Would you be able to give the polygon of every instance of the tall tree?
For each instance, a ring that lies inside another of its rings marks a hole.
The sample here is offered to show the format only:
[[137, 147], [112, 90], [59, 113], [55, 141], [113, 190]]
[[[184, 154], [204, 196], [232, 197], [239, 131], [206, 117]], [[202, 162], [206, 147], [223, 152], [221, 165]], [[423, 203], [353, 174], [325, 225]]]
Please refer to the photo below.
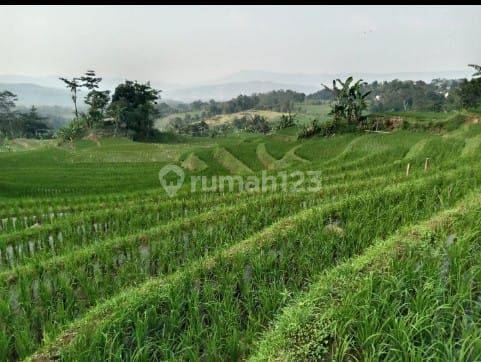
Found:
[[9, 91], [2, 91], [0, 94], [0, 131], [6, 135], [10, 135], [12, 137], [14, 133], [14, 127], [15, 123], [16, 115], [14, 111], [15, 105], [16, 100], [17, 102], [17, 96]]
[[61, 77], [59, 79], [64, 82], [67, 88], [70, 89], [71, 94], [71, 98], [74, 104], [75, 114], [76, 119], [78, 119], [77, 97], [77, 94], [79, 89], [82, 85], [79, 78], [72, 78], [71, 80]]
[[89, 107], [87, 121], [87, 126], [90, 128], [102, 121], [103, 118], [110, 99], [110, 91], [105, 91], [91, 90], [85, 98], [85, 102]]
[[16, 95], [9, 91], [3, 91], [1, 92], [0, 93], [0, 116], [2, 116], [11, 115], [12, 111], [12, 110], [15, 106], [15, 102], [17, 101], [17, 95]]
[[93, 70], [87, 70], [84, 76], [82, 76], [78, 79], [83, 83], [81, 85], [85, 87], [90, 91], [99, 88], [99, 85], [102, 80], [102, 78], [101, 77], [97, 77], [95, 71]]
[[30, 138], [36, 138], [44, 136], [51, 128], [46, 122], [46, 118], [39, 115], [37, 110], [35, 106], [32, 106], [30, 110], [26, 113], [22, 113], [19, 118], [19, 132], [23, 137]]
[[80, 77], [81, 85], [89, 90], [85, 98], [85, 102], [89, 107], [87, 121], [87, 127], [91, 128], [102, 120], [106, 109], [110, 99], [110, 91], [98, 91], [99, 86], [102, 79], [101, 77], [97, 77], [94, 70], [87, 70], [84, 76]]

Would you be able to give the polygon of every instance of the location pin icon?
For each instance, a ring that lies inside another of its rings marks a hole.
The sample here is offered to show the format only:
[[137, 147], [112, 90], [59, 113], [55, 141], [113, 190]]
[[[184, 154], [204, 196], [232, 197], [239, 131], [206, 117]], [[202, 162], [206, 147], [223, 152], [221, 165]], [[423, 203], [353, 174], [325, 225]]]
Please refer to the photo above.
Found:
[[[182, 187], [185, 177], [184, 171], [181, 167], [174, 165], [167, 165], [162, 168], [159, 172], [159, 179], [160, 183], [166, 192], [169, 197], [175, 196], [178, 191]], [[174, 173], [177, 177], [176, 181], [168, 181], [166, 177], [169, 173]]]

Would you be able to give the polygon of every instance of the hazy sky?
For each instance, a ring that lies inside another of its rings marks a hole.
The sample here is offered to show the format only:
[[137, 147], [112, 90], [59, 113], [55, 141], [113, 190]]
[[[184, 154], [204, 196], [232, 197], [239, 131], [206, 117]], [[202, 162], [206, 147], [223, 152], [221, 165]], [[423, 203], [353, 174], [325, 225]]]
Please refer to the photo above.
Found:
[[262, 70], [278, 72], [307, 73], [384, 72], [462, 70], [469, 63], [481, 63], [481, 6], [398, 7], [310, 6], [273, 7], [269, 6], [93, 6], [0, 6], [0, 74], [45, 75], [78, 74], [91, 67], [104, 76], [120, 76], [184, 84], [211, 80], [242, 70]]

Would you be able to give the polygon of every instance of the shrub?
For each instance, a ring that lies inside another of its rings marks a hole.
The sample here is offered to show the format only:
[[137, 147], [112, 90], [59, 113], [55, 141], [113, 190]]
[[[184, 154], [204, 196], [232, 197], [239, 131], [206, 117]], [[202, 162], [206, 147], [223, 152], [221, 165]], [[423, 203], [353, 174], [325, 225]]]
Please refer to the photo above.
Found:
[[286, 114], [281, 115], [280, 119], [276, 126], [276, 129], [279, 130], [293, 127], [296, 125], [295, 118], [297, 116], [290, 113], [286, 115]]
[[266, 118], [257, 114], [255, 114], [248, 117], [247, 118], [246, 127], [246, 131], [254, 133], [268, 133], [271, 129], [271, 128]]
[[77, 119], [72, 120], [72, 121], [63, 127], [59, 129], [57, 133], [57, 137], [59, 141], [59, 145], [67, 142], [71, 142], [76, 139], [82, 138], [85, 134], [85, 130], [87, 122], [86, 121], [86, 117], [82, 116]]
[[308, 126], [304, 126], [301, 130], [298, 135], [298, 139], [309, 138], [318, 135], [322, 137], [328, 137], [333, 135], [336, 133], [343, 133], [354, 132], [356, 131], [356, 127], [346, 122], [339, 119], [331, 119], [324, 121], [321, 124], [317, 119], [313, 119]]

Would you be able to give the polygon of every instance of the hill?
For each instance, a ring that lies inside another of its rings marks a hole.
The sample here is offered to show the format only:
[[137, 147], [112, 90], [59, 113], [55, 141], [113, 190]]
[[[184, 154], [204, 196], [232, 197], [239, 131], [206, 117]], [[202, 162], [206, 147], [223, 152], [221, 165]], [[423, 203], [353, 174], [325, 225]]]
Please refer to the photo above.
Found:
[[390, 81], [395, 79], [404, 80], [421, 80], [429, 82], [433, 79], [442, 78], [448, 79], [471, 78], [471, 72], [464, 70], [453, 70], [426, 72], [397, 72], [387, 73], [383, 72], [373, 73], [352, 73], [348, 74], [336, 73], [316, 73], [312, 74], [306, 73], [284, 73], [254, 70], [243, 70], [217, 79], [211, 82], [220, 84], [227, 83], [236, 83], [260, 81], [303, 86], [313, 86], [319, 88], [321, 83], [329, 83], [334, 79], [344, 79], [351, 75], [357, 79], [363, 79], [369, 82], [376, 81]]
[[0, 83], [0, 91], [8, 90], [18, 96], [18, 104], [23, 106], [40, 105], [72, 107], [72, 101], [70, 97], [69, 92], [65, 89], [40, 86], [36, 84], [22, 83]]
[[228, 100], [234, 98], [240, 94], [249, 95], [256, 93], [263, 93], [279, 89], [287, 90], [289, 89], [307, 93], [311, 93], [319, 89], [319, 87], [314, 86], [264, 81], [258, 81], [238, 82], [204, 85], [193, 87], [174, 89], [170, 90], [168, 88], [165, 93], [167, 97], [187, 102], [198, 100], [202, 100], [207, 101], [211, 99], [220, 100]]

